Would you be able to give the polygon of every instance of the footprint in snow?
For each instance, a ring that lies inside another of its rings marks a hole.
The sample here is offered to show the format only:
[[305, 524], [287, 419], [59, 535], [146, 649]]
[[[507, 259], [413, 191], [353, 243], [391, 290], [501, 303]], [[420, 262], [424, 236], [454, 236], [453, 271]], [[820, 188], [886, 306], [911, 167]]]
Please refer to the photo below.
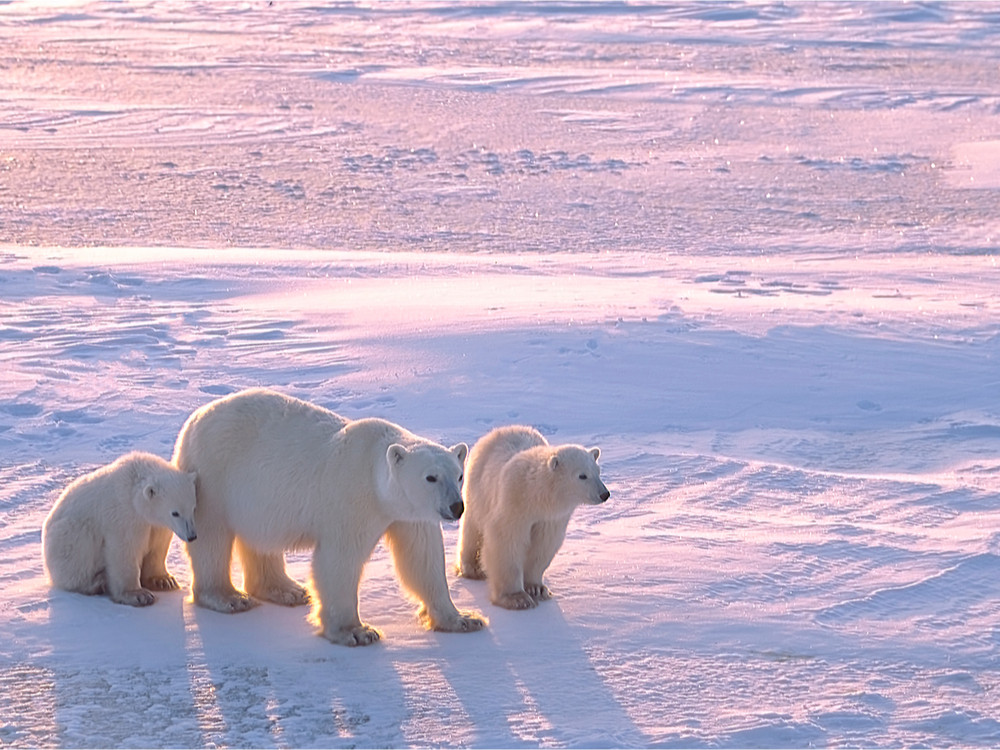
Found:
[[88, 414], [86, 409], [81, 408], [73, 410], [55, 411], [52, 415], [58, 422], [70, 424], [97, 424], [104, 421], [104, 417]]
[[232, 386], [224, 384], [215, 384], [199, 387], [199, 391], [206, 394], [216, 396], [224, 396], [233, 393], [238, 389]]
[[104, 439], [98, 442], [97, 446], [100, 450], [115, 453], [123, 453], [127, 451], [134, 441], [134, 436], [124, 435], [116, 435]]
[[0, 411], [14, 417], [30, 417], [38, 415], [42, 411], [42, 407], [36, 404], [29, 402], [9, 402], [4, 404], [0, 404]]

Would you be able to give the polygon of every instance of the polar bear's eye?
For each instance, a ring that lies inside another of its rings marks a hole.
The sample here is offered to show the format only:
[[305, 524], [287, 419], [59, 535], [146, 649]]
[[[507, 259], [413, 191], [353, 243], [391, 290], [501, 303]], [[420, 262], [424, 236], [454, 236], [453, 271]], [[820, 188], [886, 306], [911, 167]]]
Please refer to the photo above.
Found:
[[581, 473], [578, 478], [582, 480], [586, 480], [587, 479], [587, 475], [585, 473]]
[[174, 517], [179, 517], [180, 515], [178, 511], [174, 511], [170, 514]]
[[460, 475], [458, 478], [458, 482], [461, 483], [464, 479], [464, 475]]
[[432, 475], [428, 475], [425, 480], [430, 483], [434, 483], [437, 482], [437, 477]]

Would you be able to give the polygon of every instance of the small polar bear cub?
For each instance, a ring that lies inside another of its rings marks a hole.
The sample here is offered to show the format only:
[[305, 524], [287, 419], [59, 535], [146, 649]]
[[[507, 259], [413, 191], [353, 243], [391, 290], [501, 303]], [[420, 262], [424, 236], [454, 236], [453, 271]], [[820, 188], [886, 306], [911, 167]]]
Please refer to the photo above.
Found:
[[458, 546], [458, 574], [467, 578], [488, 580], [492, 603], [508, 609], [527, 609], [552, 596], [541, 578], [563, 542], [569, 520], [576, 506], [583, 504], [596, 505], [606, 501], [611, 495], [600, 478], [599, 448], [586, 449], [577, 445], [551, 446], [537, 430], [524, 426], [509, 426], [492, 430], [476, 444], [469, 455], [465, 493], [466, 512], [462, 518]]
[[195, 539], [194, 513], [196, 504], [195, 475], [175, 469], [174, 465], [152, 454], [133, 452], [72, 482], [61, 494], [44, 523], [42, 538], [45, 563], [51, 583], [58, 588], [90, 595], [107, 594], [114, 602], [136, 606], [149, 606], [157, 600], [151, 590], [178, 589], [178, 583], [165, 566], [172, 532], [188, 543]]

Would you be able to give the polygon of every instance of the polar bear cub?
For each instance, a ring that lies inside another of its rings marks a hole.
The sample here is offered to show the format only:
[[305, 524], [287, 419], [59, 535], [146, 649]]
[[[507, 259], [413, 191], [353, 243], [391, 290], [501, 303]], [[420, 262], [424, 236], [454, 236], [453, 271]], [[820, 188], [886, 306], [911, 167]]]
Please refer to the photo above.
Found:
[[529, 609], [552, 596], [541, 578], [563, 542], [570, 517], [578, 504], [603, 504], [611, 495], [600, 478], [599, 448], [586, 449], [577, 445], [551, 446], [537, 430], [523, 426], [510, 426], [492, 430], [474, 446], [469, 458], [465, 491], [466, 511], [462, 519], [458, 547], [458, 574], [466, 578], [487, 579], [493, 604], [510, 609]]
[[196, 539], [194, 520], [196, 501], [194, 474], [180, 471], [163, 459], [148, 453], [134, 452], [73, 481], [58, 498], [44, 524], [42, 538], [45, 563], [52, 586], [86, 594], [107, 594], [114, 602], [136, 606], [150, 606], [156, 598], [152, 591], [178, 589], [177, 581], [166, 569], [166, 559], [172, 532], [186, 542]]
[[[362, 571], [380, 537], [387, 536], [401, 583], [421, 601], [420, 615], [428, 626], [441, 631], [474, 631], [485, 626], [482, 617], [456, 610], [448, 589], [440, 520], [456, 520], [464, 510], [460, 490], [468, 447], [463, 443], [447, 448], [381, 419], [349, 420], [327, 409], [266, 389], [250, 389], [208, 403], [189, 417], [177, 440], [174, 459], [178, 466], [198, 473], [198, 541], [188, 545], [195, 604], [222, 612], [241, 612], [255, 605], [257, 599], [292, 606], [312, 601], [321, 636], [342, 645], [368, 645], [380, 639], [379, 632], [359, 620], [358, 591]], [[286, 574], [283, 554], [286, 549], [312, 549], [312, 594]], [[234, 542], [242, 564], [245, 593], [233, 587], [230, 571]]]

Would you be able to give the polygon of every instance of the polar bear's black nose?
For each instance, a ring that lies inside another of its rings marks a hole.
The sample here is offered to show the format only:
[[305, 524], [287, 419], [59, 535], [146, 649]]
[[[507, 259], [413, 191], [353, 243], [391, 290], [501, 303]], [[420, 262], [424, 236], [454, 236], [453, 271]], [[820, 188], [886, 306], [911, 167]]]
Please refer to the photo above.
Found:
[[187, 542], [191, 542], [196, 541], [197, 537], [196, 533], [192, 532], [188, 535], [188, 536], [186, 540]]
[[607, 501], [610, 497], [610, 492], [606, 489], [600, 493], [599, 497], [602, 502]]
[[454, 521], [455, 520], [459, 519], [462, 515], [464, 511], [464, 502], [458, 501], [449, 506], [449, 510], [452, 515]]

